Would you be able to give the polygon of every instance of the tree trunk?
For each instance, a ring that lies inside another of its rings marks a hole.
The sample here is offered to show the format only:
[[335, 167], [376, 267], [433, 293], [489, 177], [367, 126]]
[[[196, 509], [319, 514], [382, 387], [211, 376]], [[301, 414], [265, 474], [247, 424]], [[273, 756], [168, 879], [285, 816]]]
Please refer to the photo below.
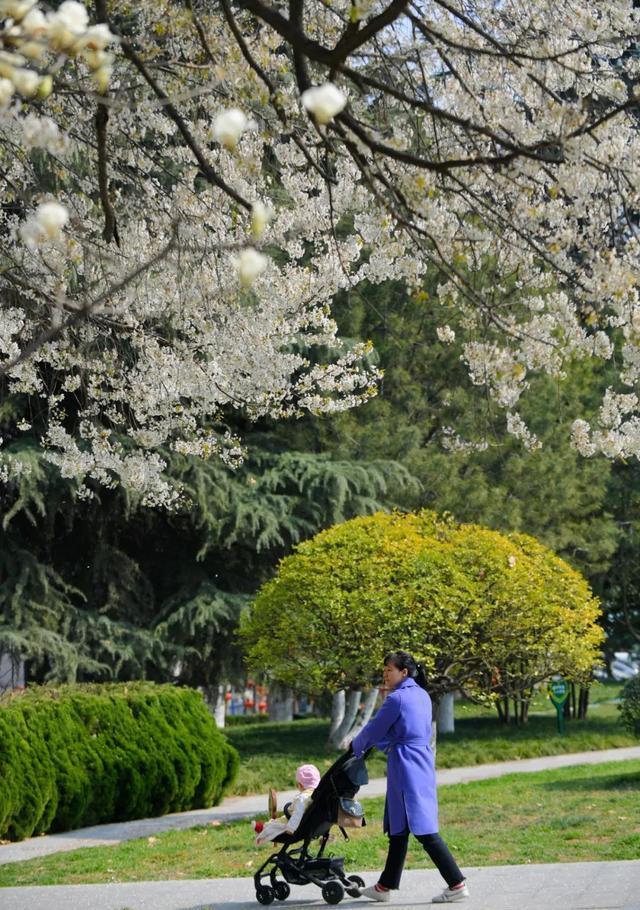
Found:
[[442, 697], [437, 708], [436, 716], [437, 730], [440, 734], [455, 732], [454, 707], [454, 696], [453, 692], [447, 692]]
[[357, 719], [355, 723], [346, 733], [336, 747], [342, 751], [347, 749], [353, 738], [361, 731], [368, 721], [373, 713], [378, 695], [378, 688], [372, 688], [366, 694], [362, 714]]
[[287, 687], [275, 684], [270, 687], [269, 694], [269, 719], [273, 721], [286, 722], [291, 722], [293, 719], [293, 691]]
[[524, 725], [528, 723], [529, 701], [527, 697], [521, 694], [514, 697], [513, 702], [514, 711], [513, 718], [514, 723], [518, 726]]
[[579, 693], [579, 698], [578, 719], [586, 719], [589, 702], [590, 691], [589, 687], [582, 687], [581, 685]]
[[518, 696], [514, 696], [513, 701], [513, 716], [512, 718], [515, 725], [518, 726], [520, 722], [520, 700]]
[[345, 690], [341, 689], [332, 696], [331, 717], [331, 723], [328, 738], [328, 744], [332, 744], [333, 739], [344, 718], [346, 697], [345, 696]]
[[201, 690], [208, 708], [213, 717], [218, 728], [223, 729], [225, 725], [226, 708], [225, 693], [226, 687], [221, 683], [201, 688]]
[[329, 740], [329, 743], [336, 748], [341, 748], [341, 744], [353, 725], [359, 709], [360, 703], [361, 692], [358, 688], [357, 690], [349, 690], [346, 696], [344, 716], [341, 722]]
[[0, 652], [0, 694], [4, 691], [10, 691], [16, 688], [23, 688], [25, 685], [25, 664], [16, 652]]
[[437, 725], [436, 721], [432, 720], [431, 727], [430, 747], [432, 751], [435, 760], [436, 755], [437, 751]]

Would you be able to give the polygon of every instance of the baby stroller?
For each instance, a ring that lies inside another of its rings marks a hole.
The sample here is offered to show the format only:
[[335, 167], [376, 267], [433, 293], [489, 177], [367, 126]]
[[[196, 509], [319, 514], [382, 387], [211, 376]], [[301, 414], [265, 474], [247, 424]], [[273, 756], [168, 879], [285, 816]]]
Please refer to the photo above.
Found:
[[[346, 893], [357, 898], [365, 882], [357, 875], [347, 876], [344, 869], [344, 857], [324, 856], [332, 825], [338, 825], [344, 837], [348, 840], [345, 825], [365, 825], [364, 814], [361, 804], [354, 798], [360, 786], [369, 781], [364, 760], [368, 753], [357, 759], [350, 751], [341, 756], [323, 776], [313, 793], [297, 830], [292, 834], [281, 834], [273, 841], [282, 845], [278, 852], [272, 853], [254, 875], [257, 901], [264, 905], [271, 904], [274, 900], [285, 901], [290, 894], [290, 884], [300, 885], [313, 884], [321, 888], [323, 900], [330, 904], [338, 904]], [[321, 838], [318, 852], [310, 851], [311, 841]], [[270, 884], [262, 883], [267, 878]]]

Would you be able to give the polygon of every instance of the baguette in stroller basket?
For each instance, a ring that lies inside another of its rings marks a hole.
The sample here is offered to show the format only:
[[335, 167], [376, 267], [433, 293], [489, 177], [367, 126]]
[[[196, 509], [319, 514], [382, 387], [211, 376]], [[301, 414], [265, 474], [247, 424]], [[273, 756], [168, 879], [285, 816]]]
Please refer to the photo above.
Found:
[[[254, 875], [257, 901], [266, 906], [276, 900], [285, 901], [290, 893], [290, 884], [300, 885], [313, 884], [321, 888], [323, 899], [330, 904], [338, 904], [346, 893], [357, 898], [365, 882], [357, 875], [346, 875], [344, 868], [344, 857], [324, 856], [332, 825], [337, 825], [347, 840], [346, 827], [365, 825], [364, 813], [361, 804], [354, 798], [360, 787], [369, 781], [363, 757], [358, 759], [350, 751], [340, 757], [323, 776], [312, 794], [309, 804], [296, 831], [292, 834], [280, 834], [273, 842], [282, 845], [278, 851], [271, 854]], [[320, 838], [320, 844], [317, 852], [310, 850], [311, 842]]]

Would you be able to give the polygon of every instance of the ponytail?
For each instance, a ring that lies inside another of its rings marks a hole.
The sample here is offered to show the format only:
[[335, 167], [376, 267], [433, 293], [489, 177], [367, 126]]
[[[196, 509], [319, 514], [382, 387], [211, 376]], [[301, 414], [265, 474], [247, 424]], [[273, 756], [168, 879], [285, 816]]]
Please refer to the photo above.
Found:
[[425, 671], [424, 666], [420, 663], [416, 662], [416, 673], [415, 680], [418, 685], [425, 690], [427, 690], [427, 680]]

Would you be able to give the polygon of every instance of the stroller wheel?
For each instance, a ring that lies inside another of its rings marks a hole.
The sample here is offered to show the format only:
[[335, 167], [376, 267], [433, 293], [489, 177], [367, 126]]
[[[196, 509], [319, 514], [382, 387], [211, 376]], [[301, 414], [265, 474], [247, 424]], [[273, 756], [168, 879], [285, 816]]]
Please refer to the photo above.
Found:
[[353, 887], [346, 889], [347, 893], [352, 897], [360, 897], [360, 889], [365, 888], [365, 882], [360, 876], [356, 875], [351, 875], [347, 877], [349, 882], [353, 883]]
[[322, 890], [323, 899], [329, 904], [338, 904], [343, 899], [345, 892], [343, 885], [338, 880], [330, 880], [323, 885]]
[[280, 881], [275, 884], [273, 889], [276, 900], [282, 901], [286, 900], [290, 894], [290, 888], [288, 884], [284, 881]]
[[272, 903], [275, 896], [274, 891], [275, 890], [268, 886], [259, 886], [256, 891], [256, 898], [258, 902], [264, 905], [268, 905]]

